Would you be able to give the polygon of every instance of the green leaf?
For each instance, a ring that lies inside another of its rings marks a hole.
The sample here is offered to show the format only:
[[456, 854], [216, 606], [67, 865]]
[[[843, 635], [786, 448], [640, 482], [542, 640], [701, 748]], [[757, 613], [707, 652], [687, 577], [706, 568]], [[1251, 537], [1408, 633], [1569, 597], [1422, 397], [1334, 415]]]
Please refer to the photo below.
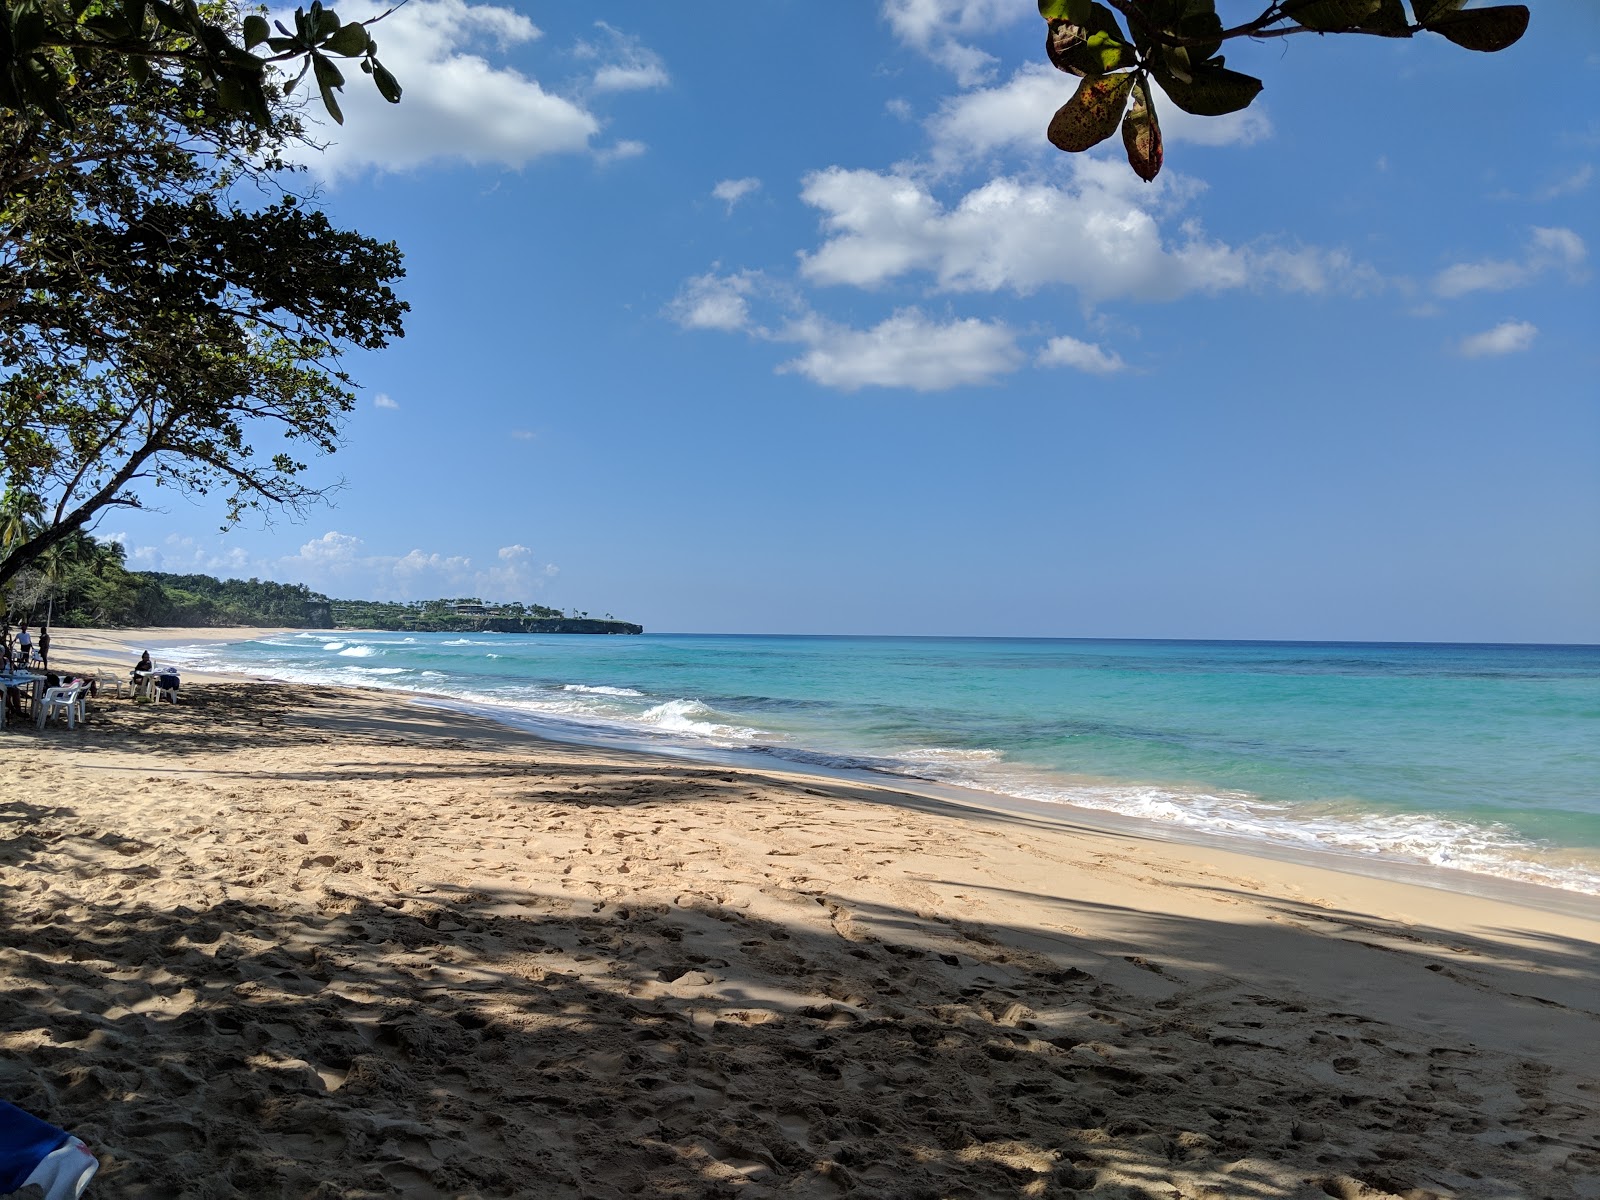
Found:
[[1530, 10], [1524, 5], [1506, 5], [1455, 12], [1432, 18], [1427, 25], [1430, 30], [1438, 33], [1457, 45], [1470, 50], [1491, 53], [1506, 49], [1522, 37], [1529, 24]]
[[1210, 116], [1224, 115], [1247, 108], [1262, 88], [1262, 80], [1209, 63], [1193, 69], [1191, 81], [1185, 82], [1167, 74], [1157, 73], [1162, 86], [1177, 107], [1193, 115]]
[[325, 51], [347, 57], [358, 57], [366, 54], [370, 39], [365, 25], [358, 21], [353, 21], [340, 27], [334, 35], [322, 44]]
[[1051, 143], [1063, 151], [1076, 152], [1086, 150], [1104, 140], [1116, 131], [1134, 81], [1133, 72], [1126, 72], [1117, 75], [1083, 79], [1071, 99], [1056, 112], [1049, 125], [1047, 135]]
[[1381, 0], [1299, 0], [1283, 6], [1284, 15], [1294, 20], [1307, 29], [1318, 31], [1344, 30], [1357, 28], [1379, 9]]
[[[40, 47], [48, 30], [44, 15], [35, 8], [26, 8], [18, 5], [10, 30], [4, 31], [10, 34], [10, 45], [5, 48], [19, 59], [29, 55]], [[36, 70], [43, 64], [35, 63]]]
[[218, 100], [224, 109], [235, 112], [244, 112], [249, 105], [245, 91], [236, 80], [225, 77], [219, 80], [217, 86], [217, 92]]
[[1090, 18], [1091, 0], [1038, 0], [1038, 8], [1041, 16], [1047, 20], [1064, 20], [1071, 24], [1082, 26], [1088, 24]]
[[254, 14], [245, 17], [243, 24], [244, 44], [247, 49], [266, 41], [270, 34], [270, 27], [264, 17]]
[[246, 83], [247, 110], [252, 118], [258, 125], [265, 126], [271, 124], [272, 118], [269, 108], [268, 99], [263, 77], [259, 75]]
[[1080, 77], [1105, 75], [1121, 68], [1132, 66], [1134, 59], [1132, 48], [1123, 36], [1112, 11], [1103, 5], [1093, 2], [1087, 24], [1076, 24], [1062, 21], [1052, 22], [1047, 35], [1047, 56], [1058, 69]]
[[383, 98], [390, 103], [397, 103], [401, 100], [402, 90], [400, 84], [390, 72], [375, 60], [372, 60], [373, 74], [374, 80]]
[[1122, 123], [1122, 137], [1130, 165], [1137, 175], [1146, 182], [1152, 181], [1160, 171], [1164, 156], [1162, 139], [1158, 120], [1144, 81], [1140, 79], [1133, 85], [1131, 105]]
[[180, 10], [161, 0], [151, 0], [150, 7], [153, 11], [158, 22], [169, 29], [176, 31], [187, 32], [189, 27], [186, 15]]
[[1463, 6], [1466, 0], [1412, 0], [1412, 7], [1418, 23], [1425, 25], [1433, 18], [1458, 10]]
[[343, 117], [334, 95], [334, 90], [342, 88], [344, 80], [342, 74], [334, 64], [323, 55], [314, 52], [311, 57], [315, 77], [324, 103], [329, 113], [337, 123], [342, 125]]
[[1188, 48], [1191, 60], [1203, 62], [1217, 53], [1221, 45], [1221, 34], [1224, 28], [1222, 21], [1214, 11], [1193, 11], [1184, 16], [1178, 24], [1177, 33], [1185, 39], [1211, 39]]
[[1413, 35], [1401, 0], [1381, 0], [1379, 8], [1360, 25], [1362, 31], [1383, 36], [1408, 38]]
[[1192, 83], [1191, 58], [1187, 47], [1164, 46], [1161, 51], [1165, 70], [1181, 83], [1187, 84]]
[[313, 40], [319, 42], [339, 29], [341, 23], [335, 11], [323, 8], [318, 0], [314, 0], [308, 18], [309, 33]]

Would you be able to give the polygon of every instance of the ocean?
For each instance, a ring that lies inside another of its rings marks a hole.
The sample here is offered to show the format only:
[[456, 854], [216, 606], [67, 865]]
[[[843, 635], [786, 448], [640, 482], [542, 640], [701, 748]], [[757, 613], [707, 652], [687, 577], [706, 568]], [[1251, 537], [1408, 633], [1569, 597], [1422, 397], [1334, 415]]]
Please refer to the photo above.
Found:
[[783, 766], [908, 778], [1029, 801], [1110, 811], [1190, 833], [1443, 868], [1600, 895], [1600, 647], [899, 637], [691, 635], [602, 636], [298, 631], [247, 642], [163, 650], [161, 659], [289, 681], [373, 687], [425, 694], [549, 737]]

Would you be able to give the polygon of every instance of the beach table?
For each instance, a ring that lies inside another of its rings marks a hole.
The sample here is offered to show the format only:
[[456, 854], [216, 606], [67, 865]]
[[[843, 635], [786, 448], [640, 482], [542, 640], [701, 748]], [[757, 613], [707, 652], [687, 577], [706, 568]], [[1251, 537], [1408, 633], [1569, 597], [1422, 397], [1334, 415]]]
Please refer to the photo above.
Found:
[[[26, 697], [30, 714], [37, 713], [45, 680], [44, 674], [14, 671], [7, 674], [0, 674], [0, 687], [8, 690], [12, 688], [20, 689]], [[5, 705], [0, 702], [0, 728], [6, 722]]]
[[135, 670], [132, 674], [133, 684], [133, 698], [155, 699], [155, 681], [157, 674], [156, 670], [146, 671]]

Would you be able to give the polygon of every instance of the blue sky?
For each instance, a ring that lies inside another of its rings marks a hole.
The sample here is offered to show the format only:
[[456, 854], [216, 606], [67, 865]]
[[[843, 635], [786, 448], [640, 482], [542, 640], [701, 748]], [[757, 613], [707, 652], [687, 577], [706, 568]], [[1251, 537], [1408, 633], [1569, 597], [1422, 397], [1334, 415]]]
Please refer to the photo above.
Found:
[[304, 521], [217, 533], [217, 510], [170, 498], [159, 513], [114, 514], [97, 532], [125, 536], [133, 565], [301, 581], [340, 597], [487, 596], [623, 615], [653, 630], [1600, 642], [1600, 320], [1593, 261], [1600, 193], [1600, 14], [1588, 3], [1540, 5], [1524, 41], [1501, 55], [1473, 54], [1438, 39], [1294, 38], [1232, 47], [1228, 64], [1264, 77], [1266, 90], [1246, 114], [1202, 121], [1162, 104], [1168, 165], [1154, 185], [1135, 179], [1114, 138], [1086, 156], [1055, 152], [1042, 131], [1075, 82], [1043, 62], [1043, 24], [1028, 0], [655, 5], [596, 21], [594, 7], [413, 0], [377, 29], [382, 56], [408, 90], [395, 109], [352, 80], [347, 124], [305, 160], [335, 221], [403, 246], [412, 314], [403, 343], [350, 361], [365, 389], [342, 450], [313, 469], [348, 486]]

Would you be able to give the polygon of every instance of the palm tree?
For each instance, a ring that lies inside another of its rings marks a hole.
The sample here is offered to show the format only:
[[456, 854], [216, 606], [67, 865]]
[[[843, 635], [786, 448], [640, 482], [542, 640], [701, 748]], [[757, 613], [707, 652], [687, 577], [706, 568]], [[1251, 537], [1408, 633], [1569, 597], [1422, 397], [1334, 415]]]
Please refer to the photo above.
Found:
[[43, 515], [43, 506], [38, 496], [8, 486], [0, 496], [0, 552], [8, 554], [13, 546], [21, 543], [33, 534]]
[[99, 556], [100, 547], [90, 538], [80, 531], [75, 531], [66, 538], [42, 551], [35, 561], [44, 584], [44, 593], [47, 603], [46, 628], [53, 618], [53, 602], [63, 575], [71, 568], [91, 563]]

